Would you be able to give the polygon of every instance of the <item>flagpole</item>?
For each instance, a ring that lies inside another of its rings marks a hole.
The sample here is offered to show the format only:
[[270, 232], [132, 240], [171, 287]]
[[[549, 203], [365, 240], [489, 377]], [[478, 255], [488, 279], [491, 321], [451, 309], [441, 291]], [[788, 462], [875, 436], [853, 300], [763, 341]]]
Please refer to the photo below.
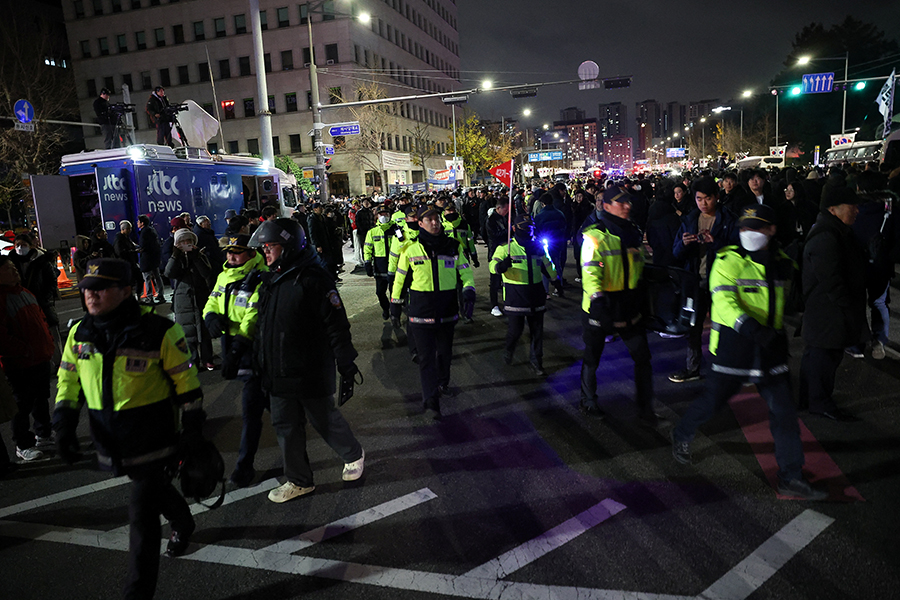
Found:
[[512, 185], [514, 169], [514, 158], [510, 160], [509, 191], [509, 200], [508, 223], [508, 231], [507, 254], [510, 255], [511, 241], [511, 223], [514, 210], [513, 199], [513, 189]]

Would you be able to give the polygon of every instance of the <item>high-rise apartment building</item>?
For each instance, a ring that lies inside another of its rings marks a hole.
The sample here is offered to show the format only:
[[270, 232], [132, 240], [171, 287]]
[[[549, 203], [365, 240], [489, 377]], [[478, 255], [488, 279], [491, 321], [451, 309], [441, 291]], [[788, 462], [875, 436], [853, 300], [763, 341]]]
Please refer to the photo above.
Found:
[[633, 142], [630, 137], [623, 135], [621, 136], [615, 136], [604, 140], [604, 159], [605, 167], [609, 168], [624, 169], [631, 169], [633, 166]]
[[613, 103], [603, 104], [599, 105], [599, 117], [598, 122], [600, 138], [603, 140], [615, 136], [628, 135], [627, 110], [627, 106], [619, 102]]
[[[556, 131], [565, 131], [569, 158], [574, 161], [584, 161], [586, 166], [592, 166], [599, 161], [600, 147], [598, 141], [598, 126], [597, 119], [583, 119], [584, 111], [579, 111], [582, 118], [572, 121], [555, 121], [552, 128]], [[565, 115], [568, 111], [561, 111]]]
[[660, 103], [655, 100], [650, 99], [637, 103], [635, 107], [638, 126], [645, 124], [650, 130], [650, 136], [653, 138], [665, 137], [664, 130], [664, 112]]
[[[460, 83], [456, 0], [330, 0], [292, 4], [281, 0], [259, 0], [268, 99], [259, 106], [251, 20], [246, 0], [62, 0], [82, 120], [94, 121], [92, 104], [102, 86], [114, 90], [111, 101], [120, 101], [122, 84], [127, 84], [137, 105], [136, 142], [155, 143], [155, 131], [150, 128], [143, 106], [155, 86], [165, 86], [170, 101], [193, 100], [220, 119], [223, 134], [208, 141], [211, 152], [260, 153], [259, 110], [271, 111], [274, 153], [292, 156], [301, 166], [314, 164], [309, 63], [315, 56], [322, 106], [357, 99], [360, 86], [377, 84], [388, 97], [452, 91]], [[416, 126], [428, 126], [427, 136], [436, 144], [434, 166], [443, 167], [446, 152], [452, 152], [450, 108], [434, 97], [391, 105], [381, 141], [381, 149], [404, 153], [412, 150]], [[383, 172], [354, 158], [326, 135], [324, 142], [337, 145], [329, 177], [333, 194], [364, 194], [393, 183], [413, 183], [424, 180], [424, 168], [413, 165], [409, 170]], [[354, 120], [348, 109], [322, 111], [325, 123]], [[98, 130], [85, 130], [88, 149], [103, 146]], [[314, 52], [310, 52], [308, 26], [312, 29]], [[371, 162], [380, 166], [380, 154], [370, 154]], [[191, 139], [191, 145], [204, 145]]]

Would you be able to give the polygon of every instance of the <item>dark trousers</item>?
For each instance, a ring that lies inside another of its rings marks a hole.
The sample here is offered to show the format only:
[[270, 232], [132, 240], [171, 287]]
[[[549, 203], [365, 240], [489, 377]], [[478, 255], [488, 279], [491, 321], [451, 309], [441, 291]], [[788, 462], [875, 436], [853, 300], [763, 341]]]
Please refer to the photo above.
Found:
[[389, 280], [386, 275], [376, 274], [375, 278], [376, 290], [376, 295], [384, 315], [389, 315], [390, 308], [389, 289]]
[[126, 600], [149, 600], [154, 596], [159, 570], [160, 542], [162, 535], [160, 515], [164, 516], [171, 524], [172, 529], [184, 535], [190, 535], [194, 529], [194, 521], [186, 501], [172, 484], [165, 462], [160, 461], [133, 470], [129, 475], [132, 480], [129, 514], [130, 527], [128, 567], [124, 596]]
[[557, 276], [560, 281], [563, 279], [563, 273], [567, 259], [567, 240], [564, 239], [560, 240], [551, 240], [548, 246], [548, 253], [553, 265], [556, 270]]
[[437, 408], [439, 393], [439, 386], [444, 386], [449, 384], [452, 353], [452, 345], [456, 322], [451, 322], [438, 325], [424, 325], [411, 323], [408, 328], [409, 334], [415, 342], [419, 360], [419, 367], [423, 401], [426, 408], [430, 407]]
[[627, 329], [606, 332], [603, 328], [588, 324], [588, 315], [583, 312], [583, 340], [585, 344], [581, 374], [581, 403], [589, 406], [597, 404], [597, 384], [596, 373], [604, 349], [606, 336], [613, 333], [619, 335], [627, 348], [635, 364], [634, 373], [637, 406], [640, 414], [647, 415], [652, 413], [653, 390], [651, 356], [644, 327], [631, 327]]
[[236, 465], [236, 470], [248, 471], [252, 469], [261, 436], [263, 424], [262, 419], [264, 410], [269, 407], [268, 397], [262, 389], [259, 376], [252, 374], [238, 376], [244, 384], [242, 395], [242, 429], [239, 453]]
[[686, 368], [690, 371], [698, 371], [702, 363], [702, 337], [706, 316], [709, 311], [711, 298], [708, 286], [708, 281], [700, 281], [700, 287], [699, 292], [696, 296], [695, 311], [696, 321], [695, 325], [691, 328], [688, 334], [688, 350], [686, 364]]
[[804, 351], [801, 361], [799, 396], [799, 405], [801, 409], [807, 409], [817, 412], [827, 412], [836, 408], [833, 398], [836, 372], [844, 356], [844, 349], [830, 349], [807, 346]]
[[163, 119], [159, 119], [156, 124], [157, 134], [157, 145], [163, 145], [174, 146], [171, 131], [172, 127], [172, 123]]
[[[12, 419], [12, 438], [18, 448], [27, 449], [35, 446], [36, 442], [35, 435], [42, 437], [49, 437], [52, 431], [49, 407], [51, 372], [51, 361], [30, 367], [18, 369], [9, 368], [5, 371], [19, 411]], [[30, 421], [34, 418], [35, 432], [31, 431]]]
[[345, 463], [356, 461], [362, 456], [362, 447], [354, 436], [349, 425], [336, 407], [332, 396], [309, 398], [300, 396], [282, 397], [272, 395], [270, 399], [272, 419], [279, 445], [282, 451], [285, 475], [288, 480], [301, 487], [313, 486], [313, 474], [306, 448], [306, 422], [310, 424]]
[[525, 324], [527, 322], [531, 339], [530, 348], [530, 361], [541, 366], [543, 353], [543, 333], [544, 311], [540, 312], [527, 314], [521, 314], [511, 311], [507, 311], [508, 323], [508, 329], [506, 337], [506, 350], [511, 356], [514, 351], [516, 345], [524, 330]]
[[[778, 477], [785, 481], [800, 478], [804, 457], [798, 421], [791, 395], [789, 375], [780, 375], [756, 384], [759, 393], [768, 404], [770, 429], [774, 439], [776, 460], [779, 467]], [[712, 370], [706, 380], [706, 385], [701, 395], [694, 400], [681, 420], [673, 431], [673, 437], [678, 442], [690, 442], [694, 438], [697, 428], [712, 418], [728, 401], [732, 397], [739, 392], [743, 384], [742, 378], [722, 374]]]
[[490, 303], [492, 308], [500, 305], [499, 294], [502, 284], [502, 278], [500, 274], [490, 274], [489, 285], [489, 289]]
[[119, 146], [118, 139], [116, 135], [116, 124], [101, 124], [101, 131], [104, 137], [104, 148], [107, 149], [118, 148]]

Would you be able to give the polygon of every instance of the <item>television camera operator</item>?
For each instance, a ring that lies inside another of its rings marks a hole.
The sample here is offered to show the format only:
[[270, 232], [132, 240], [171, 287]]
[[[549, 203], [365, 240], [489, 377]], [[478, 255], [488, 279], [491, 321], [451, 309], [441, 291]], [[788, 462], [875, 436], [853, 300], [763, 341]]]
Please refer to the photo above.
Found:
[[117, 118], [115, 114], [110, 111], [109, 99], [110, 95], [110, 90], [104, 87], [100, 91], [99, 97], [94, 101], [93, 106], [104, 140], [104, 149], [119, 148], [119, 141], [116, 135], [116, 126]]
[[165, 89], [161, 86], [157, 86], [149, 98], [146, 105], [146, 111], [150, 119], [151, 125], [155, 126], [157, 131], [157, 144], [174, 147], [171, 130], [177, 111], [171, 110], [170, 104], [166, 96]]

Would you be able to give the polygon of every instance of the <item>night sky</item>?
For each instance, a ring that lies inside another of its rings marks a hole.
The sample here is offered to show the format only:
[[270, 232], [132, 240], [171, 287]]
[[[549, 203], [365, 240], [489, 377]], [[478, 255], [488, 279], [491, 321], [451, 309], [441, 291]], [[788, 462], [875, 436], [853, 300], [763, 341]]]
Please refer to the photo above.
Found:
[[[633, 75], [630, 89], [579, 91], [576, 85], [541, 88], [536, 98], [512, 100], [508, 92], [495, 92], [471, 98], [467, 105], [485, 119], [499, 120], [501, 116], [520, 118], [523, 126], [536, 126], [559, 119], [559, 109], [574, 105], [586, 111], [586, 117], [597, 117], [599, 103], [620, 101], [627, 105], [630, 125], [634, 134], [634, 103], [647, 99], [686, 102], [717, 98], [727, 102], [748, 88], [766, 93], [769, 82], [782, 68], [796, 33], [811, 22], [820, 22], [827, 28], [844, 20], [849, 13], [860, 21], [874, 23], [888, 35], [900, 40], [900, 4], [893, 0], [820, 0], [720, 2], [693, 0], [655, 0], [631, 1], [457, 0], [460, 38], [461, 79], [463, 87], [479, 87], [486, 77], [496, 85], [577, 79], [577, 67], [583, 60], [592, 60], [600, 66], [600, 76]], [[801, 72], [843, 71], [843, 61], [824, 61], [814, 68], [804, 67]], [[531, 117], [521, 117], [524, 107], [532, 109]], [[888, 75], [889, 68], [870, 75]], [[872, 101], [879, 89], [872, 85]]]

